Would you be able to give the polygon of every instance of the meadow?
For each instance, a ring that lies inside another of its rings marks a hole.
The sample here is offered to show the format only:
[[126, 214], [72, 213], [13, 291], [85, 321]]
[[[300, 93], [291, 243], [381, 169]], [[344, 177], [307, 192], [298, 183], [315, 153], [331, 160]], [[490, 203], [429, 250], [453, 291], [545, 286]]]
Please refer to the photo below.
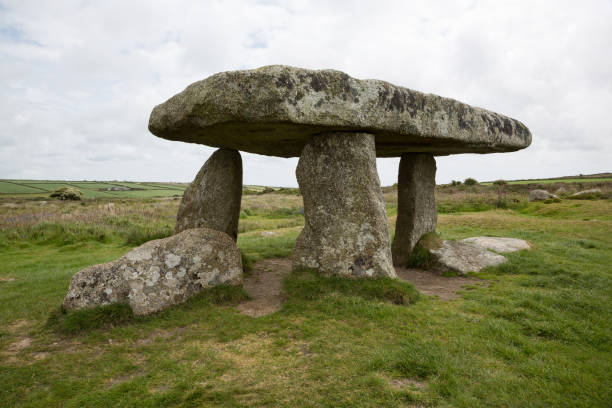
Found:
[[[0, 406], [55, 407], [232, 407], [249, 406], [320, 407], [608, 407], [612, 405], [611, 369], [612, 363], [612, 205], [609, 181], [567, 182], [560, 202], [527, 202], [527, 186], [439, 186], [436, 191], [439, 215], [438, 232], [448, 240], [480, 235], [516, 237], [530, 241], [532, 250], [508, 254], [509, 262], [476, 274], [486, 284], [466, 286], [457, 299], [447, 301], [418, 293], [410, 283], [329, 279], [306, 272], [288, 274], [283, 283], [284, 303], [280, 312], [256, 318], [240, 314], [235, 307], [249, 297], [239, 288], [219, 288], [202, 293], [186, 303], [148, 317], [134, 317], [124, 305], [68, 314], [59, 309], [72, 275], [86, 266], [115, 259], [141, 243], [172, 234], [179, 198], [91, 197], [79, 202], [61, 202], [16, 192], [0, 197], [0, 382]], [[264, 192], [253, 188], [254, 194], [243, 195], [238, 245], [249, 268], [267, 258], [288, 258], [304, 221], [301, 197], [293, 191]], [[604, 192], [594, 200], [569, 200], [569, 192], [598, 185]], [[383, 189], [392, 232], [397, 212], [395, 188]], [[34, 180], [23, 187], [39, 188]]]

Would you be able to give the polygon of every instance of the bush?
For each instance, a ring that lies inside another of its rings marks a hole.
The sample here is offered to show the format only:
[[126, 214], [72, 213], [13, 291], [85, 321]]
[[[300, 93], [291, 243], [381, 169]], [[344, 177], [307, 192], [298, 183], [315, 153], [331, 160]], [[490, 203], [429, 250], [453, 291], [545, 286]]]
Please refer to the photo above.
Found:
[[491, 184], [498, 186], [503, 186], [507, 185], [507, 182], [505, 180], [501, 179], [495, 181]]
[[50, 198], [57, 198], [60, 200], [81, 200], [82, 193], [75, 188], [69, 187], [61, 187], [50, 194]]
[[462, 182], [461, 181], [453, 180], [451, 182], [451, 186], [458, 186], [462, 184]]
[[464, 180], [464, 184], [470, 186], [477, 185], [478, 183], [478, 181], [476, 179], [472, 178], [467, 178]]

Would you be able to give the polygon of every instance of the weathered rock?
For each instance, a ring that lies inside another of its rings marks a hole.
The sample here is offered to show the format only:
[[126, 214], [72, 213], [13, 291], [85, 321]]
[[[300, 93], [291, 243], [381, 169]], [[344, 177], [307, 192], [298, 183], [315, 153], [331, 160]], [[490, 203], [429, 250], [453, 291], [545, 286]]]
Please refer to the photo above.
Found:
[[396, 276], [391, 260], [390, 239], [384, 201], [376, 168], [374, 135], [361, 133], [337, 133], [328, 135], [315, 136], [304, 148], [296, 170], [297, 179], [304, 199], [305, 225], [297, 239], [293, 253], [293, 268], [317, 268], [322, 274], [362, 277]]
[[496, 254], [482, 247], [473, 244], [454, 241], [445, 240], [438, 249], [432, 249], [430, 252], [434, 258], [434, 268], [442, 272], [450, 271], [465, 274], [469, 272], [478, 272], [485, 267], [494, 266], [508, 261], [504, 256]]
[[565, 194], [567, 193], [567, 189], [566, 191], [565, 187], [559, 187], [555, 192], [554, 194], [558, 196], [561, 195]]
[[252, 70], [222, 72], [190, 85], [182, 92], [154, 108], [149, 119], [149, 130], [155, 135], [167, 139], [285, 157], [299, 156], [304, 146], [313, 135], [337, 132], [366, 132], [376, 135], [376, 148], [378, 156], [399, 156], [406, 151], [431, 153], [437, 155], [460, 153], [484, 153], [513, 151], [525, 148], [531, 143], [531, 135], [527, 127], [517, 120], [447, 98], [415, 91], [378, 80], [357, 80], [340, 71], [328, 70], [310, 70], [286, 66], [275, 65]]
[[515, 238], [497, 237], [490, 237], [482, 236], [480, 237], [473, 237], [462, 239], [460, 242], [472, 244], [500, 253], [507, 253], [530, 249], [530, 245], [527, 241]]
[[529, 196], [529, 201], [542, 201], [553, 198], [558, 198], [556, 195], [552, 194], [545, 190], [538, 189], [530, 191]]
[[194, 180], [185, 191], [178, 212], [175, 233], [192, 228], [206, 227], [226, 233], [236, 241], [238, 232], [238, 225], [242, 192], [242, 162], [240, 154], [236, 150], [220, 149], [214, 152], [202, 167]]
[[588, 197], [600, 194], [602, 192], [600, 188], [593, 188], [595, 189], [590, 189], [577, 192], [569, 196], [572, 198], [579, 198]]
[[132, 250], [118, 260], [104, 264], [87, 267], [73, 276], [69, 290], [64, 300], [64, 307], [69, 310], [124, 302], [129, 303], [135, 315], [146, 315], [182, 302], [204, 289], [222, 284], [236, 285], [242, 282], [242, 266], [240, 253], [234, 242], [227, 234], [207, 228], [187, 229], [172, 237], [150, 241]]
[[424, 234], [435, 231], [437, 223], [437, 212], [434, 193], [436, 166], [435, 160], [432, 154], [406, 153], [401, 156], [398, 180], [398, 208], [395, 235], [392, 247], [393, 264], [404, 267], [415, 245]]

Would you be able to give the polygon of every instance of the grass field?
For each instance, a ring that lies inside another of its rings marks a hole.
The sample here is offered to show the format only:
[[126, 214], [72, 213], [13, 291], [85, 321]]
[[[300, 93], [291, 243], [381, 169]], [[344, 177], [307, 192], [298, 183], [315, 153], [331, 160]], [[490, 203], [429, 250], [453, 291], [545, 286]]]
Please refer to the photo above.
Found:
[[[414, 302], [400, 306], [368, 294], [377, 291], [359, 281], [336, 282], [297, 272], [285, 280], [285, 304], [279, 312], [255, 319], [238, 313], [234, 305], [244, 297], [240, 291], [220, 289], [207, 292], [167, 311], [144, 318], [134, 318], [122, 307], [59, 318], [58, 310], [72, 275], [85, 266], [115, 259], [142, 242], [171, 234], [179, 200], [86, 200], [82, 202], [41, 202], [21, 199], [0, 206], [0, 406], [57, 407], [202, 407], [276, 406], [293, 407], [611, 407], [612, 399], [610, 376], [612, 357], [612, 200], [563, 200], [558, 203], [528, 203], [524, 191], [508, 192], [502, 205], [494, 188], [438, 189], [440, 212], [438, 230], [444, 238], [456, 239], [479, 235], [518, 237], [530, 241], [534, 249], [508, 255], [509, 263], [479, 273], [489, 285], [468, 287], [457, 300], [445, 301], [426, 296], [414, 297], [409, 286], [402, 287]], [[304, 221], [300, 195], [266, 194], [243, 196], [238, 244], [248, 260], [288, 256]], [[391, 189], [384, 195], [392, 227], [396, 212], [396, 195]]]
[[[585, 183], [608, 182], [612, 182], [612, 177], [596, 177], [592, 178], [582, 178], [560, 179], [542, 179], [526, 180], [522, 180], [508, 181], [509, 184], [543, 184], [566, 183]], [[485, 184], [491, 184], [491, 182], [486, 182]]]
[[[72, 187], [77, 189], [82, 192], [84, 198], [88, 199], [101, 198], [141, 198], [181, 196], [187, 185], [164, 183], [109, 182], [67, 181], [46, 181], [24, 180], [0, 180], [0, 198], [4, 198], [17, 196], [23, 198], [37, 198], [48, 197], [51, 192], [62, 187]], [[133, 190], [125, 191], [111, 191], [110, 188], [127, 187]]]

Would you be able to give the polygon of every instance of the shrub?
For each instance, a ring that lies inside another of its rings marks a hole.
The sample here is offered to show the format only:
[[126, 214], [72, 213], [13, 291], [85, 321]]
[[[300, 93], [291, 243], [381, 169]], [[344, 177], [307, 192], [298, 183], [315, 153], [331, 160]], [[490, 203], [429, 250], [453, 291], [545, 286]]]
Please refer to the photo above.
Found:
[[52, 198], [56, 198], [60, 200], [81, 200], [82, 193], [75, 188], [69, 187], [62, 187], [57, 189], [49, 195]]
[[478, 183], [478, 181], [476, 179], [472, 178], [467, 178], [464, 180], [464, 184], [470, 186], [477, 185]]
[[462, 182], [461, 181], [453, 180], [451, 182], [451, 186], [458, 186], [462, 184]]

